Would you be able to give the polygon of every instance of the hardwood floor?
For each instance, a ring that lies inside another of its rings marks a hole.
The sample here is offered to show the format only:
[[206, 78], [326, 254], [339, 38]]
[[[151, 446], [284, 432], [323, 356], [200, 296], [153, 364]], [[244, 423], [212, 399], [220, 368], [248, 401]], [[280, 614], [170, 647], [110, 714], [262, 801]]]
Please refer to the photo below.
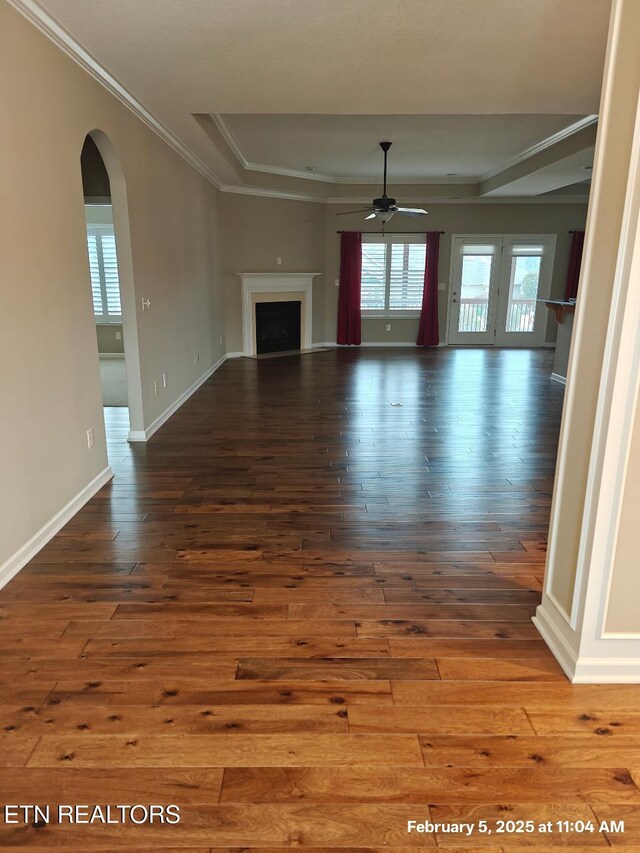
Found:
[[[544, 350], [404, 350], [325, 351], [307, 357], [228, 361], [145, 446], [126, 444], [126, 410], [110, 410], [110, 460], [116, 476], [0, 594], [0, 803], [179, 805], [181, 823], [0, 823], [2, 850], [236, 851], [254, 847], [268, 853], [287, 847], [401, 852], [415, 847], [496, 853], [532, 845], [536, 850], [614, 848], [640, 851], [640, 686], [571, 686], [530, 622], [541, 588], [563, 389], [549, 381], [553, 354]], [[542, 832], [537, 825], [559, 820], [593, 822], [594, 831]], [[445, 825], [486, 819], [493, 833], [454, 834]], [[535, 833], [497, 832], [499, 820], [535, 820]], [[446, 824], [426, 833], [407, 832], [408, 820]], [[626, 833], [611, 824], [600, 833], [600, 821], [626, 820]]]

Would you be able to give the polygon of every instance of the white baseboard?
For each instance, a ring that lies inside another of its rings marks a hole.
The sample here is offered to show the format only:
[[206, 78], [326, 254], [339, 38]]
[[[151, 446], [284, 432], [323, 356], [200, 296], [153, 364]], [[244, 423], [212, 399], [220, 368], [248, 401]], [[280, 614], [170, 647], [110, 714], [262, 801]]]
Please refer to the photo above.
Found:
[[536, 613], [532, 620], [535, 626], [570, 681], [574, 680], [577, 657], [574, 651], [570, 646], [544, 607], [541, 605], [536, 608]]
[[[347, 348], [353, 346], [364, 348], [406, 348], [425, 349], [424, 347], [420, 347], [414, 342], [374, 342], [364, 341], [359, 345], [341, 345], [334, 342], [326, 342], [322, 344], [316, 344], [313, 346], [334, 347]], [[440, 342], [436, 347], [445, 347], [449, 345], [445, 342]]]
[[117, 359], [124, 360], [125, 356], [124, 352], [120, 353], [99, 353], [99, 359]]
[[[621, 648], [619, 641], [613, 640], [616, 644], [616, 656], [606, 654], [606, 639], [600, 640], [597, 644], [605, 653], [600, 657], [589, 657], [577, 655], [568, 643], [561, 630], [556, 624], [552, 613], [548, 613], [543, 604], [538, 607], [532, 621], [570, 681], [575, 684], [631, 683], [640, 684], [640, 659], [637, 655], [640, 642], [636, 639], [631, 639]], [[628, 648], [629, 656], [620, 657], [620, 650], [624, 653]]]
[[225, 354], [209, 368], [159, 416], [154, 420], [146, 430], [130, 430], [128, 438], [129, 442], [145, 442], [162, 426], [207, 379], [226, 361], [229, 356]]
[[[363, 341], [360, 345], [341, 345], [334, 341], [327, 342], [316, 342], [312, 344], [312, 348], [348, 348], [352, 346], [363, 348], [375, 348], [388, 347], [392, 348], [405, 347], [412, 347], [418, 349], [424, 349], [413, 342], [367, 342]], [[227, 359], [243, 357], [245, 352], [230, 352], [226, 354]], [[447, 342], [441, 342], [436, 346], [441, 347], [448, 346]]]
[[550, 374], [550, 379], [563, 385], [566, 385], [567, 379], [566, 381], [566, 377], [560, 376], [562, 375], [555, 373]]
[[573, 684], [580, 684], [627, 683], [640, 684], [640, 658], [586, 658], [578, 661], [573, 679]]
[[114, 475], [110, 467], [106, 467], [56, 514], [16, 552], [0, 566], [0, 588], [6, 585], [60, 530]]

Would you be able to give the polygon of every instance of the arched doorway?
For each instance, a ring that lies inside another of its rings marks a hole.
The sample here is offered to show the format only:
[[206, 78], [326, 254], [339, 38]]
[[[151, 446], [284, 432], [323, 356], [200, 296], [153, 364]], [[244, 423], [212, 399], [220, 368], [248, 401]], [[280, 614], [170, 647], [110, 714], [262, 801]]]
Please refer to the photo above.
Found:
[[102, 131], [94, 130], [86, 136], [81, 153], [81, 167], [92, 296], [108, 451], [111, 456], [116, 454], [118, 445], [143, 433], [143, 422], [135, 295], [133, 279], [126, 188], [119, 160], [109, 139]]

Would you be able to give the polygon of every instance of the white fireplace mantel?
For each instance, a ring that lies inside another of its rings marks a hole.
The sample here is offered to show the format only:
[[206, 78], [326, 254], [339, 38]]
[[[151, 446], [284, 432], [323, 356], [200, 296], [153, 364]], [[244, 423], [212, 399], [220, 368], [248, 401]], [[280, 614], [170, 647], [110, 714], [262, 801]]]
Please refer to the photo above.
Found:
[[281, 298], [281, 294], [288, 293], [300, 296], [301, 306], [301, 348], [306, 349], [312, 347], [312, 287], [313, 279], [322, 273], [238, 273], [242, 283], [243, 350], [245, 356], [256, 355], [256, 344], [255, 302], [270, 301], [270, 294]]

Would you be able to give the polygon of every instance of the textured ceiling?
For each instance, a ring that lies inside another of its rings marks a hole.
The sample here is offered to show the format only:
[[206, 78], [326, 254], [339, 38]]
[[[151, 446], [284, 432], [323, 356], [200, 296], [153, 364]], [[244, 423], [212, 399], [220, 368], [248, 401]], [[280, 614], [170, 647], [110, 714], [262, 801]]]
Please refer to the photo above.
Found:
[[[338, 176], [364, 177], [374, 174], [374, 148], [380, 134], [376, 131], [367, 151], [360, 144], [365, 134], [354, 133], [351, 144], [340, 136], [340, 120], [334, 119], [334, 131], [323, 129], [321, 149], [315, 129], [298, 124], [287, 151], [263, 114], [310, 114], [314, 123], [321, 116], [404, 116], [390, 133], [399, 153], [405, 140], [406, 163], [398, 152], [395, 161], [398, 176], [420, 174], [438, 177], [451, 171], [465, 177], [496, 166], [499, 157], [508, 158], [520, 143], [525, 147], [538, 139], [575, 116], [597, 113], [611, 0], [262, 0], [36, 0], [55, 20], [202, 162], [227, 184], [236, 180], [237, 167], [202, 128], [193, 115], [224, 114], [257, 113], [255, 132], [237, 127], [237, 133], [245, 138], [245, 160], [319, 166]], [[423, 163], [411, 126], [417, 117], [433, 115], [432, 132], [423, 149]], [[443, 116], [471, 116], [459, 132], [468, 139], [453, 137], [454, 118], [447, 127]], [[482, 124], [482, 116], [493, 116], [494, 129]]]
[[384, 161], [377, 142], [387, 139], [393, 142], [389, 157], [389, 179], [419, 182], [430, 179], [443, 179], [453, 173], [459, 178], [477, 178], [498, 167], [533, 146], [579, 120], [583, 116], [534, 115], [396, 116], [254, 115], [234, 114], [221, 117], [246, 161], [280, 169], [303, 171], [311, 166], [317, 174], [339, 179], [380, 180]]
[[235, 112], [408, 114], [425, 113], [597, 113], [610, 0], [320, 0], [110, 0], [106, 3], [83, 0], [42, 0], [42, 4], [109, 70], [143, 100], [192, 112], [230, 113]]

